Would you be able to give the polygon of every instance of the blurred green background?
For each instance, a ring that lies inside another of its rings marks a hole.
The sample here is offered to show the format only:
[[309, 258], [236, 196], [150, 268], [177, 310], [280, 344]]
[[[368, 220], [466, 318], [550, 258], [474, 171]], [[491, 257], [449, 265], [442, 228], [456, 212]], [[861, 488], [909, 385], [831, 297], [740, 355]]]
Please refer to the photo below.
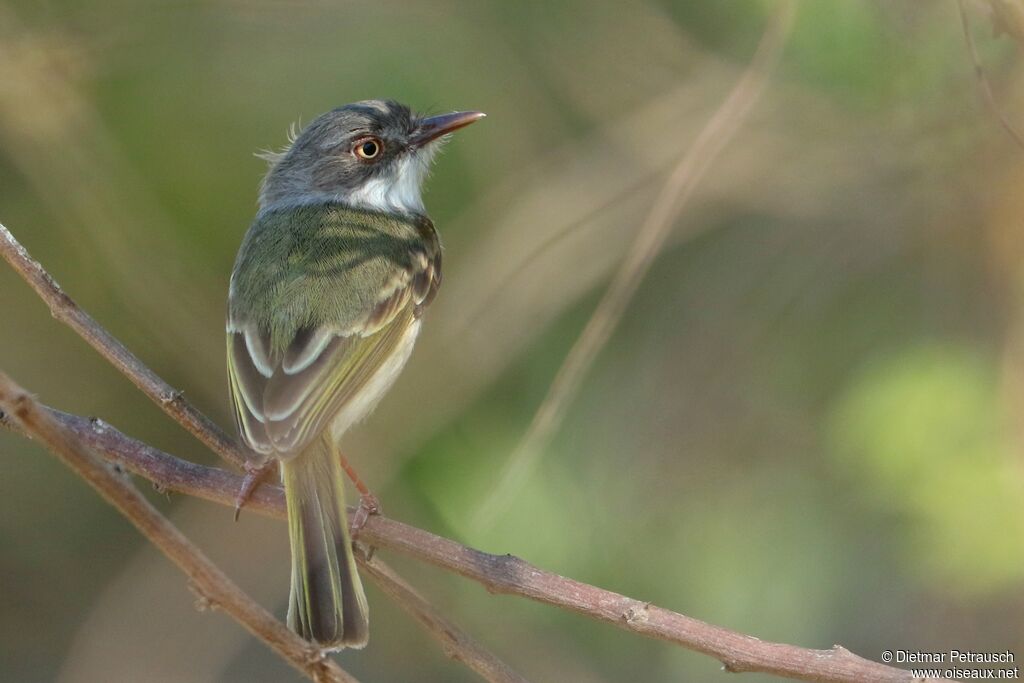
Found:
[[[288, 125], [352, 100], [389, 96], [426, 111], [482, 109], [489, 119], [455, 136], [428, 183], [427, 205], [446, 243], [445, 282], [409, 367], [376, 414], [348, 437], [344, 447], [392, 516], [494, 552], [517, 554], [545, 568], [764, 638], [824, 649], [837, 642], [873, 660], [885, 649], [1024, 651], [1024, 315], [1024, 156], [981, 103], [954, 1], [846, 0], [802, 3], [779, 69], [746, 125], [702, 184], [529, 481], [495, 527], [480, 532], [471, 523], [666, 177], [739, 76], [776, 3], [669, 0], [529, 2], [438, 0], [420, 3], [315, 1], [0, 2], [0, 218], [90, 313], [222, 425], [230, 426], [223, 357], [223, 306], [234, 253], [252, 216], [263, 164], [252, 152], [281, 147]], [[0, 679], [7, 681], [288, 681], [300, 677], [223, 615], [197, 612], [185, 579], [79, 480], [36, 445], [0, 432]], [[445, 612], [534, 681], [732, 681], [715, 660], [520, 599], [490, 595], [473, 583], [384, 554]], [[192, 460], [216, 462], [48, 312], [5, 266], [0, 269], [0, 366], [51, 406], [104, 419], [134, 436]], [[139, 482], [182, 528], [262, 603], [283, 615], [287, 593], [287, 533], [280, 523], [177, 496], [160, 496]], [[339, 657], [364, 682], [474, 681], [372, 586], [373, 636], [368, 650]], [[1005, 110], [1024, 120], [1024, 71], [1012, 39], [994, 36], [979, 3], [969, 5], [981, 54]]]

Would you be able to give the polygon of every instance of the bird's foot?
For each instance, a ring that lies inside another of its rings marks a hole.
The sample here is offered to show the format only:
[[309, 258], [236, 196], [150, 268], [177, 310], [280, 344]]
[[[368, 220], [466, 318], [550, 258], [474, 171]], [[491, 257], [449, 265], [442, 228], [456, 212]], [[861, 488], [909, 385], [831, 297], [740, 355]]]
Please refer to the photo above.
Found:
[[[368, 490], [364, 492], [360, 492], [360, 502], [350, 522], [350, 534], [353, 541], [357, 540], [360, 532], [367, 522], [370, 516], [380, 514], [381, 510], [378, 498]], [[365, 557], [367, 561], [372, 560], [376, 550], [376, 547], [372, 545], [366, 545], [364, 549]]]
[[273, 459], [269, 459], [261, 464], [246, 463], [244, 467], [246, 472], [242, 486], [235, 500], [235, 507], [234, 520], [238, 520], [242, 507], [247, 503], [256, 489], [271, 471], [275, 470], [277, 466], [277, 461]]
[[[339, 454], [342, 467], [360, 494], [360, 502], [350, 521], [349, 529], [351, 538], [355, 541], [371, 515], [380, 514], [381, 510], [379, 499], [369, 489], [346, 459], [343, 454]], [[366, 560], [372, 559], [376, 548], [372, 545], [365, 549]]]
[[360, 492], [360, 501], [355, 513], [352, 517], [350, 524], [350, 532], [353, 539], [357, 538], [359, 533], [367, 522], [370, 516], [380, 514], [381, 510], [379, 500], [375, 495], [368, 490]]

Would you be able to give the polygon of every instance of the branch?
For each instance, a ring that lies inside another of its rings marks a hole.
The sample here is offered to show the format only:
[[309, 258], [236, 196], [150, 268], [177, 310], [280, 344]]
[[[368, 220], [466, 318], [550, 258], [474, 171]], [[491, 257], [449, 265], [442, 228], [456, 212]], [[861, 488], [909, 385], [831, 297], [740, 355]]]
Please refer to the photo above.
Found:
[[[539, 569], [512, 555], [492, 555], [381, 516], [371, 516], [359, 537], [373, 545], [397, 551], [474, 580], [491, 592], [517, 595], [575, 612], [645, 636], [669, 642], [718, 658], [730, 672], [758, 671], [800, 680], [846, 683], [915, 681], [909, 672], [865, 660], [838, 646], [823, 651], [767, 642]], [[11, 415], [0, 414], [0, 423], [44, 442], [82, 475], [195, 580], [205, 598], [224, 609], [301, 669], [332, 680], [354, 680], [245, 596], [137, 492], [97, 463], [90, 450], [154, 482], [157, 486], [232, 506], [244, 480], [234, 473], [181, 460], [127, 436], [99, 420], [91, 420], [39, 406], [20, 390], [0, 395], [0, 403]], [[70, 299], [4, 226], [0, 224], [0, 253], [49, 306], [53, 316], [71, 327], [167, 413], [210, 448], [235, 465], [243, 466], [248, 457], [236, 443], [160, 378]], [[493, 682], [522, 680], [442, 618], [408, 586], [379, 563], [360, 560], [389, 595], [402, 596], [399, 602], [444, 642], [449, 655], [467, 664]], [[254, 491], [247, 507], [275, 517], [284, 517], [283, 491], [265, 484]], [[677, 191], [685, 198], [685, 177]], [[653, 259], [660, 244], [658, 240], [648, 258]], [[647, 266], [630, 276], [642, 278]], [[705, 172], [698, 163], [694, 178]], [[254, 631], [254, 623], [267, 632]]]
[[185, 573], [204, 604], [222, 609], [296, 668], [315, 681], [327, 681], [339, 683], [359, 683], [323, 652], [292, 632], [236, 585], [122, 476], [94, 456], [86, 445], [58, 419], [0, 371], [0, 407], [23, 432], [42, 442], [76, 473], [84, 479]]
[[594, 361], [611, 336], [697, 185], [741, 126], [766, 86], [768, 77], [779, 58], [795, 13], [795, 0], [783, 3], [772, 18], [747, 69], [667, 179], [607, 290], [558, 370], [543, 400], [537, 409], [526, 432], [509, 457], [494, 489], [475, 515], [474, 524], [478, 529], [488, 528], [510, 504], [560, 423]]
[[[768, 642], [707, 623], [666, 609], [546, 571], [513, 556], [489, 554], [380, 515], [372, 515], [360, 532], [360, 540], [380, 548], [399, 552], [480, 583], [491, 593], [516, 595], [578, 613], [654, 639], [663, 640], [719, 659], [730, 672], [765, 672], [792, 679], [836, 683], [909, 683], [916, 680], [910, 672], [860, 658], [838, 645], [826, 651]], [[154, 482], [159, 488], [173, 490], [231, 507], [244, 478], [234, 473], [185, 461], [125, 435], [106, 423], [51, 410], [49, 414], [82, 444], [115, 463]], [[255, 491], [246, 508], [269, 516], [283, 518], [286, 513], [282, 488], [266, 484]]]
[[71, 328], [166, 413], [210, 449], [236, 466], [243, 467], [250, 458], [239, 446], [212, 421], [184, 399], [182, 392], [170, 386], [72, 300], [49, 273], [40, 265], [14, 237], [6, 227], [0, 224], [0, 254], [48, 306], [53, 317]]
[[[5, 226], [0, 223], [0, 254], [47, 304], [56, 319], [67, 324], [177, 422], [183, 426], [201, 442], [230, 462], [244, 468], [248, 459], [242, 449], [215, 424], [148, 367], [71, 299], [41, 265], [31, 257]], [[369, 570], [381, 589], [390, 596], [407, 596], [411, 602], [399, 601], [399, 606], [411, 614], [439, 641], [447, 655], [464, 663], [491, 683], [520, 683], [525, 680], [439, 614], [395, 573], [379, 564]], [[113, 430], [112, 434], [122, 437], [118, 446], [130, 454], [122, 465], [155, 482], [167, 476], [166, 488], [197, 495], [203, 484], [195, 483], [213, 473], [219, 485], [235, 492], [242, 490], [242, 480], [226, 471], [200, 467], [156, 451]], [[102, 434], [107, 428], [101, 420], [87, 421], [46, 408], [49, 418], [75, 436], [79, 443], [90, 448], [86, 434]], [[35, 432], [5, 418], [0, 410], [0, 422], [30, 437], [39, 437]], [[247, 505], [253, 507], [266, 497], [266, 489], [258, 486]], [[94, 445], [109, 459], [117, 461], [107, 445]], [[208, 562], [199, 549], [191, 546], [201, 559]], [[139, 459], [135, 466], [129, 466], [127, 460]], [[119, 507], [122, 512], [138, 525], [129, 514]]]
[[389, 567], [376, 557], [368, 558], [357, 555], [363, 571], [377, 582], [378, 586], [398, 604], [415, 618], [441, 643], [444, 653], [452, 659], [461, 662], [487, 680], [497, 683], [529, 683], [525, 679], [477, 643], [456, 625], [438, 613], [433, 606]]

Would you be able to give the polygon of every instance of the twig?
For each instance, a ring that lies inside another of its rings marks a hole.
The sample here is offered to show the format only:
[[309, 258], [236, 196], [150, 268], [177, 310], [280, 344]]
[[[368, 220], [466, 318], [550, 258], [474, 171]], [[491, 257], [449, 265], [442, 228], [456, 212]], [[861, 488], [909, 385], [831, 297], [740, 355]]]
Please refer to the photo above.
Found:
[[488, 285], [491, 290], [471, 311], [460, 326], [450, 334], [450, 339], [455, 340], [463, 338], [466, 333], [476, 328], [485, 314], [495, 309], [499, 299], [513, 289], [512, 283], [537, 262], [538, 258], [563, 240], [589, 227], [594, 219], [648, 187], [651, 182], [668, 170], [670, 164], [666, 164], [664, 168], [659, 168], [645, 174], [637, 180], [605, 197], [598, 203], [592, 206], [581, 216], [560, 227], [534, 246], [509, 270], [498, 280]]
[[[490, 592], [518, 595], [576, 612], [652, 638], [668, 641], [719, 659], [729, 671], [761, 671], [800, 680], [860, 683], [916, 680], [907, 672], [863, 659], [836, 645], [830, 650], [814, 650], [763, 641], [539, 569], [511, 555], [491, 555], [381, 516], [372, 516], [360, 533], [361, 538], [375, 546], [400, 552], [479, 582]], [[140, 495], [98, 464], [86, 449], [90, 449], [165, 488], [232, 506], [243, 478], [230, 472], [184, 461], [122, 434], [101, 421], [74, 416], [38, 406], [22, 393], [17, 393], [12, 418], [0, 413], [0, 424], [39, 438], [54, 448], [67, 448], [67, 461], [106, 475], [95, 480], [109, 487], [108, 477], [119, 485], [114, 494], [126, 492], [169, 525]], [[235, 465], [244, 465], [247, 456], [230, 438], [85, 313], [61, 289], [39, 264], [33, 260], [5, 227], [0, 225], [0, 253], [50, 307], [54, 317], [68, 324], [164, 410], [210, 448]], [[424, 622], [438, 626], [435, 635], [459, 635], [422, 600], [411, 600], [411, 589], [399, 579], [389, 584], [394, 592], [406, 596], [399, 603]], [[451, 656], [501, 676], [503, 664], [485, 661], [487, 653], [464, 637], [447, 638]], [[264, 484], [253, 493], [248, 508], [277, 517], [285, 515], [282, 489]], [[304, 665], [342, 671], [300, 640], [309, 658]], [[23, 416], [34, 415], [51, 429], [40, 434]], [[230, 603], [204, 589], [205, 598], [226, 609]], [[368, 573], [379, 581], [389, 581], [388, 575], [369, 568]], [[276, 629], [284, 628], [257, 605], [258, 615], [270, 619]], [[695, 182], [706, 169], [696, 162], [692, 172]], [[195, 548], [175, 530], [174, 542]], [[61, 443], [47, 441], [46, 434], [60, 434]], [[718, 151], [701, 137], [713, 157]], [[76, 467], [76, 471], [99, 488], [98, 484]], [[285, 628], [281, 638], [296, 639]], [[209, 568], [233, 586], [212, 564]], [[678, 190], [683, 202], [690, 189]], [[495, 677], [493, 681], [522, 679]], [[661, 243], [654, 244], [651, 260]]]
[[969, 21], [964, 0], [958, 0], [958, 7], [964, 36], [973, 64], [976, 76], [987, 106], [1006, 131], [1016, 142], [1020, 147], [1024, 148], [1024, 138], [1011, 123], [997, 103], [993, 90], [982, 65], [970, 28]]
[[[360, 539], [379, 548], [399, 552], [478, 582], [490, 592], [517, 595], [582, 614], [644, 636], [672, 643], [719, 659], [729, 671], [770, 673], [791, 679], [837, 683], [909, 683], [917, 680], [909, 672], [866, 660], [837, 645], [829, 650], [817, 650], [763, 641], [644, 602], [548, 572], [511, 555], [492, 555], [379, 515], [373, 515], [360, 532]], [[173, 490], [232, 507], [242, 476], [228, 471], [187, 462], [123, 434], [106, 423], [51, 410], [50, 415], [84, 445], [117, 464], [154, 482], [159, 488]], [[266, 484], [255, 492], [247, 509], [283, 519], [285, 510], [282, 488]]]
[[251, 458], [226, 434], [217, 425], [184, 399], [182, 392], [170, 386], [72, 300], [49, 273], [40, 265], [14, 237], [6, 227], [0, 224], [0, 254], [49, 307], [54, 318], [70, 327], [166, 413], [209, 448], [241, 469]]
[[505, 511], [536, 464], [545, 446], [560, 424], [584, 377], [613, 332], [697, 185], [742, 124], [767, 83], [768, 77], [779, 57], [795, 13], [795, 0], [783, 4], [771, 20], [746, 71], [668, 178], [608, 289], [556, 374], [545, 397], [535, 413], [526, 433], [510, 455], [492, 492], [474, 515], [473, 524], [479, 530], [488, 528]]
[[[221, 469], [200, 465], [181, 459], [127, 436], [102, 420], [79, 417], [37, 404], [47, 417], [77, 443], [121, 468], [150, 480], [159, 491], [173, 491], [225, 505], [233, 505], [244, 478], [240, 475]], [[356, 558], [382, 591], [396, 600], [400, 607], [410, 613], [440, 642], [446, 655], [465, 664], [491, 683], [522, 683], [526, 680], [514, 672], [503, 662], [476, 643], [456, 625], [443, 617], [403, 579], [378, 559], [369, 560], [358, 552]], [[283, 489], [273, 484], [256, 488], [247, 504], [247, 509], [278, 518], [285, 516]], [[379, 519], [375, 514], [360, 532], [360, 538], [376, 545], [381, 532], [371, 531]], [[0, 426], [34, 439], [34, 434], [10, 419], [0, 409]], [[355, 513], [355, 507], [348, 510], [350, 516]]]
[[[216, 425], [142, 362], [70, 298], [43, 267], [31, 257], [5, 226], [0, 223], [0, 253], [48, 305], [55, 318], [67, 324], [174, 419], [215, 452], [234, 464], [245, 468], [247, 462], [243, 451]], [[423, 599], [418, 597], [417, 604], [398, 603], [441, 640], [444, 651], [458, 661], [462, 661], [492, 683], [506, 683], [525, 680], [513, 673], [509, 667], [459, 631], [457, 627], [435, 613]], [[242, 480], [225, 471], [201, 467], [173, 458], [111, 430], [111, 435], [121, 436], [120, 445], [146, 466], [154, 468], [154, 477], [135, 467], [129, 468], [154, 481], [159, 481], [160, 476], [167, 476], [176, 483], [165, 485], [170, 489], [194, 493], [189, 482], [205, 475], [220, 475], [221, 483], [234, 489], [236, 497], [242, 486]], [[87, 426], [73, 420], [71, 416], [53, 410], [50, 415], [89, 447], [87, 435], [102, 435], [108, 427], [100, 420], [89, 421]], [[394, 584], [398, 576], [393, 572], [373, 572], [380, 588], [388, 595], [400, 595], [413, 590], [406, 583]], [[250, 497], [249, 507], [266, 498], [266, 487], [257, 487]], [[448, 633], [459, 635], [454, 640], [429, 627], [433, 624], [445, 624]], [[110, 458], [110, 451], [100, 445], [100, 449]]]
[[485, 679], [494, 683], [528, 683], [526, 679], [514, 671], [441, 614], [410, 585], [377, 557], [373, 555], [371, 559], [362, 558], [361, 566], [363, 571], [377, 582], [378, 587], [415, 618], [436, 639], [440, 642], [446, 655], [475, 671]]
[[41, 441], [75, 472], [84, 479], [187, 575], [191, 585], [205, 605], [223, 610], [297, 669], [315, 681], [328, 681], [342, 683], [358, 683], [356, 679], [343, 670], [323, 652], [293, 633], [237, 586], [165, 517], [144, 498], [128, 481], [95, 457], [88, 447], [6, 375], [0, 372], [0, 406], [24, 432]]

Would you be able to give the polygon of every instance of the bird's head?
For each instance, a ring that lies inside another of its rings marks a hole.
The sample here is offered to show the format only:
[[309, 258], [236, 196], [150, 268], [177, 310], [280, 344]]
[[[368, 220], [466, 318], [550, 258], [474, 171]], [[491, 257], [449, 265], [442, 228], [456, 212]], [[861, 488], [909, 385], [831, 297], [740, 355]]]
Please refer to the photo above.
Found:
[[322, 201], [339, 201], [358, 208], [389, 212], [424, 213], [421, 190], [434, 154], [446, 135], [483, 117], [483, 112], [469, 111], [425, 117], [416, 114], [406, 106], [390, 100], [369, 100], [346, 105], [321, 115], [295, 136], [289, 148], [282, 153], [266, 155], [272, 165], [264, 180], [260, 196], [260, 207], [264, 209]]

